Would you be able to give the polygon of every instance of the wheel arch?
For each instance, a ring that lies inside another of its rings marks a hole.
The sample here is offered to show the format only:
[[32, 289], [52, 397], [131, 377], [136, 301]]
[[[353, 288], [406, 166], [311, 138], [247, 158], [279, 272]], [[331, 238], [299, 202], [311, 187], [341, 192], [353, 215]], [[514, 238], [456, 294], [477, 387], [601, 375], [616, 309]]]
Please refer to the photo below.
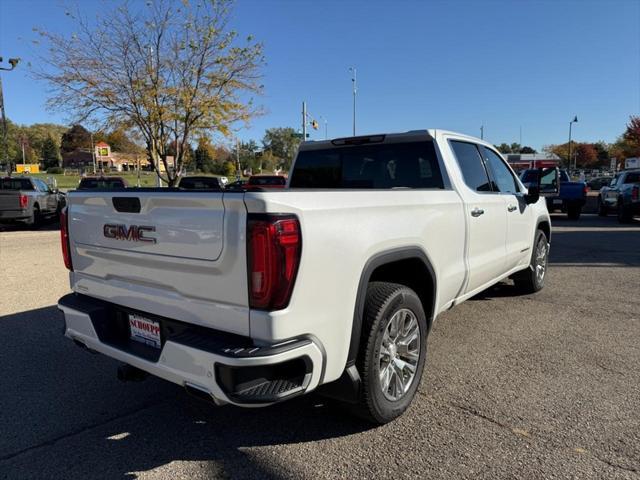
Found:
[[362, 332], [362, 320], [368, 284], [372, 281], [385, 281], [402, 284], [414, 290], [421, 300], [427, 318], [428, 328], [430, 329], [434, 319], [436, 304], [437, 281], [435, 271], [429, 259], [423, 250], [418, 247], [403, 247], [377, 253], [368, 259], [363, 268], [358, 286], [353, 319], [350, 343], [346, 366], [348, 368], [354, 365], [358, 354]]
[[[545, 234], [549, 243], [551, 240], [551, 228], [550, 221], [547, 219], [539, 219], [537, 223], [536, 231], [539, 230], [537, 229], [542, 230]], [[534, 240], [535, 242], [535, 237]]]

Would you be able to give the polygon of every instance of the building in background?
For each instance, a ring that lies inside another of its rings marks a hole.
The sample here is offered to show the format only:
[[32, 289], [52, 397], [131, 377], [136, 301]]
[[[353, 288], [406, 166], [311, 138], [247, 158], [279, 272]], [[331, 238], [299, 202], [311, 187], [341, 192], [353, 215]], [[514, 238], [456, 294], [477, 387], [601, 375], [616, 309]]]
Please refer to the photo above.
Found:
[[541, 168], [560, 167], [561, 158], [552, 153], [548, 153], [542, 152], [543, 153], [525, 154], [503, 154], [503, 155], [514, 170], [519, 171], [530, 168]]

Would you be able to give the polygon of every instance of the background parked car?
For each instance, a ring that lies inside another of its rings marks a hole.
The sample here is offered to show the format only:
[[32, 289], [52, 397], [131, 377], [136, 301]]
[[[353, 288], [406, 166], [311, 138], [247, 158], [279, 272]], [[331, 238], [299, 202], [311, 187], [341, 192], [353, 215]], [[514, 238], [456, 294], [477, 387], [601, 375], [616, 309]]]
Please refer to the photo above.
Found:
[[95, 177], [85, 177], [80, 180], [78, 189], [82, 190], [87, 189], [108, 189], [106, 190], [127, 188], [129, 186], [127, 181], [124, 178], [115, 176], [103, 176]]
[[[579, 219], [582, 209], [586, 202], [587, 186], [585, 182], [572, 182], [566, 171], [562, 170], [560, 173], [560, 190], [558, 195], [554, 197], [546, 197], [548, 211], [551, 213], [555, 210], [560, 210], [567, 213], [568, 219]], [[520, 178], [525, 185], [531, 183], [537, 174], [537, 170], [533, 169], [527, 169], [521, 173]]]
[[29, 177], [7, 177], [0, 180], [0, 223], [22, 222], [29, 226], [37, 226], [46, 218], [55, 218], [65, 204], [63, 195], [40, 179]]
[[247, 183], [247, 187], [274, 188], [278, 189], [285, 188], [286, 183], [286, 179], [284, 176], [276, 175], [254, 175], [249, 178]]
[[211, 190], [218, 191], [224, 189], [224, 185], [219, 177], [205, 176], [191, 176], [187, 177], [183, 177], [180, 181], [178, 187], [182, 189], [195, 190]]
[[598, 191], [603, 187], [609, 185], [611, 181], [611, 177], [607, 177], [599, 176], [601, 177], [596, 177], [588, 181], [587, 184], [592, 191]]
[[631, 222], [633, 215], [640, 215], [640, 169], [633, 169], [620, 172], [614, 177], [609, 186], [603, 187], [600, 191], [598, 199], [598, 212], [600, 216], [606, 216], [611, 209], [617, 210], [618, 220], [622, 223], [626, 223]]
[[226, 190], [243, 190], [246, 188], [247, 182], [246, 180], [238, 180], [227, 184], [225, 187]]

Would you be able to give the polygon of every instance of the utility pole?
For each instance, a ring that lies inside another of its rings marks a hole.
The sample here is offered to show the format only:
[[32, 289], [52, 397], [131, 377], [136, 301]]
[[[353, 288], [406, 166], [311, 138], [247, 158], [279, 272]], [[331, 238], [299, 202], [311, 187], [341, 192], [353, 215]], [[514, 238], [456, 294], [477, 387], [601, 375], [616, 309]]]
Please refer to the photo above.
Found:
[[320, 119], [323, 120], [325, 128], [325, 140], [329, 139], [328, 138], [328, 122], [326, 118], [322, 116], [320, 116]]
[[520, 126], [519, 129], [519, 143], [521, 147], [523, 146], [522, 141], [522, 126]]
[[239, 181], [241, 180], [240, 163], [240, 159], [239, 155], [240, 151], [240, 142], [238, 137], [236, 137], [236, 180]]
[[306, 102], [303, 101], [302, 106], [302, 128], [303, 142], [306, 141], [307, 136], [306, 135], [306, 121], [307, 115], [306, 106]]
[[93, 171], [94, 176], [96, 173], [96, 161], [95, 148], [94, 141], [93, 132], [91, 132], [91, 147], [92, 151]]
[[484, 127], [482, 124], [480, 128], [481, 135], [481, 139], [485, 138], [484, 137]]
[[[2, 123], [3, 131], [3, 148], [5, 164], [7, 167], [7, 173], [10, 178], [12, 171], [12, 167], [11, 162], [9, 158], [8, 152], [7, 125], [4, 106], [3, 94], [1, 78], [0, 76], [0, 111]], [[20, 61], [20, 58], [9, 58], [8, 62], [11, 66], [11, 68], [0, 67], [0, 70], [5, 71], [10, 71], [16, 68], [16, 67]], [[0, 63], [2, 63], [3, 59], [0, 55]]]
[[[571, 156], [571, 146], [572, 124], [578, 122], [577, 116], [574, 116], [574, 119], [569, 122], [569, 135], [568, 156], [568, 161], [569, 165], [568, 166], [569, 170], [571, 170], [571, 165], [572, 161]], [[578, 165], [574, 165], [574, 170], [575, 168]]]
[[356, 103], [357, 87], [356, 68], [351, 66], [348, 70], [352, 72], [352, 82], [353, 104], [353, 136], [357, 135], [356, 134]]

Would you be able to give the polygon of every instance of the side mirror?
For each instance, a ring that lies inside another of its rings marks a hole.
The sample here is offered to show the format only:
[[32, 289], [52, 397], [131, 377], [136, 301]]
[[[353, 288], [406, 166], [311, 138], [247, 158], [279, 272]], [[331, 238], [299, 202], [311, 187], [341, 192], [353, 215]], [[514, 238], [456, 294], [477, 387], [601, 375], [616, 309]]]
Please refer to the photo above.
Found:
[[538, 186], [536, 185], [530, 185], [528, 188], [528, 192], [524, 195], [524, 199], [527, 204], [531, 204], [535, 203], [539, 200], [540, 196], [540, 190]]

